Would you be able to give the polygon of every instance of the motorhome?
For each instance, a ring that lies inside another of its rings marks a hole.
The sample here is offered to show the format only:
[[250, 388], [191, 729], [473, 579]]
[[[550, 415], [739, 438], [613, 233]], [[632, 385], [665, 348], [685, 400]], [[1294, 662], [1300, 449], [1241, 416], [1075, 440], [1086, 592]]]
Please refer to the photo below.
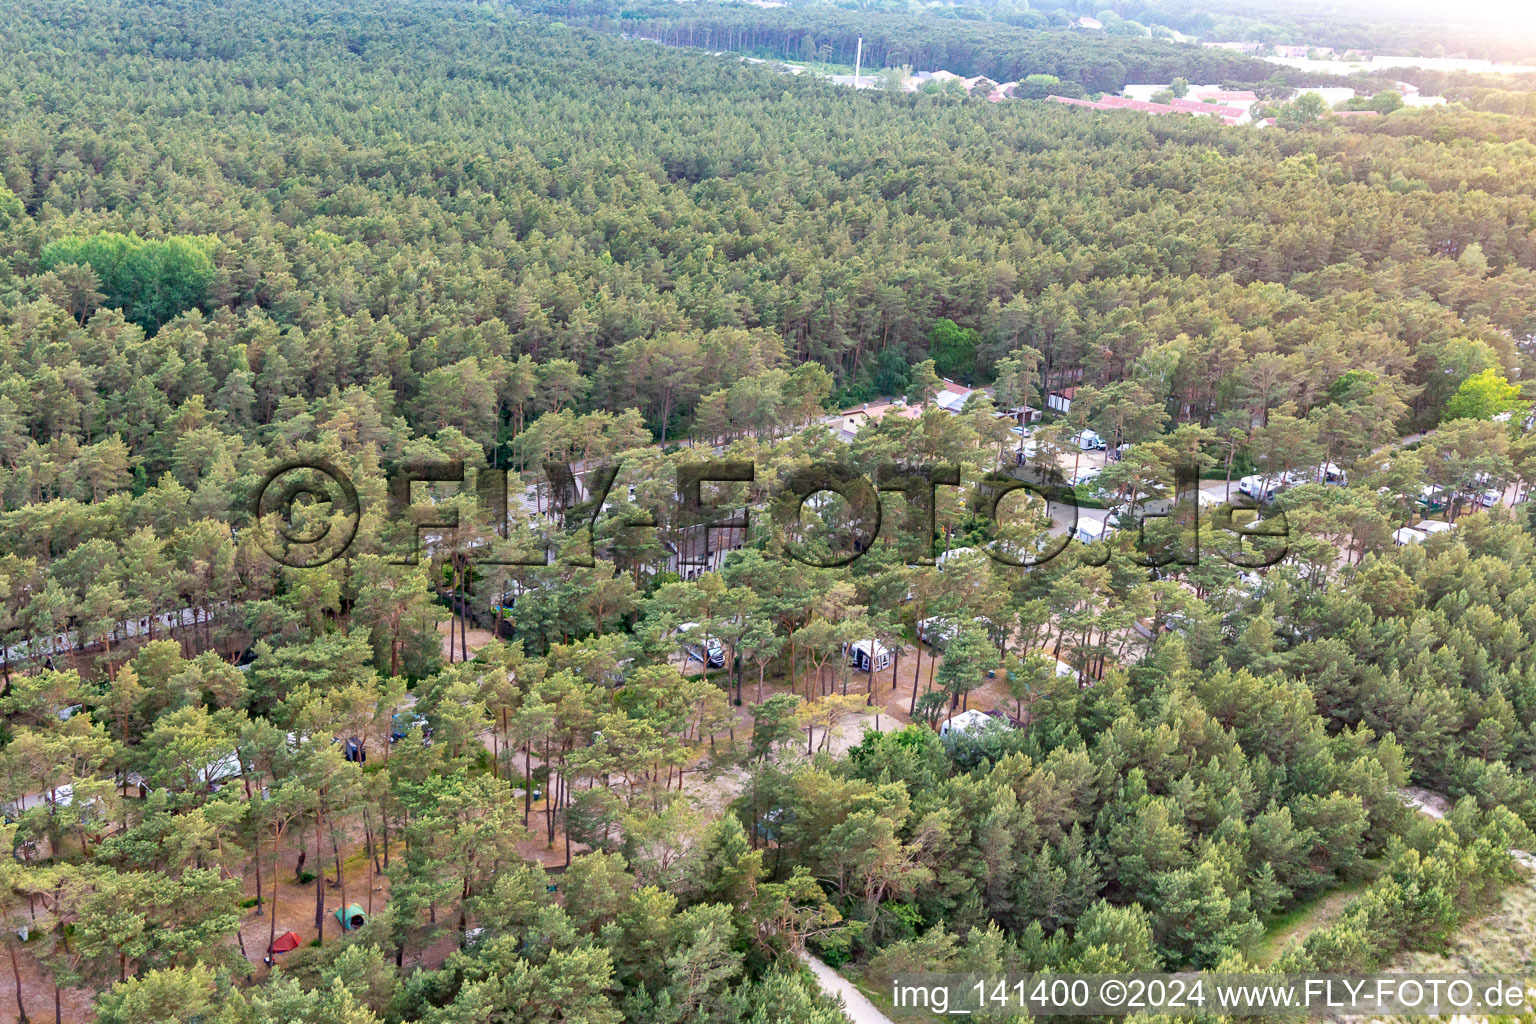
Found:
[[1079, 468], [1075, 474], [1067, 481], [1074, 487], [1093, 482], [1102, 474], [1102, 467], [1094, 465], [1086, 465]]
[[1284, 473], [1278, 475], [1256, 474], [1243, 477], [1238, 481], [1238, 491], [1254, 501], [1263, 504], [1271, 503], [1278, 494], [1294, 482], [1294, 474]]
[[1107, 449], [1107, 445], [1103, 438], [1091, 429], [1086, 428], [1073, 436], [1071, 440], [1081, 451], [1101, 450]]
[[[958, 625], [948, 618], [943, 616], [935, 616], [916, 622], [916, 632], [918, 639], [936, 650], [941, 650], [951, 642], [958, 632]], [[977, 616], [972, 620], [975, 625], [991, 635], [994, 629], [993, 624], [983, 617]]]
[[921, 620], [916, 623], [916, 635], [921, 642], [926, 643], [935, 648], [943, 648], [956, 632], [955, 624], [941, 615]]
[[1081, 516], [1077, 521], [1072, 537], [1081, 543], [1087, 544], [1106, 539], [1115, 531], [1106, 521], [1101, 521]]

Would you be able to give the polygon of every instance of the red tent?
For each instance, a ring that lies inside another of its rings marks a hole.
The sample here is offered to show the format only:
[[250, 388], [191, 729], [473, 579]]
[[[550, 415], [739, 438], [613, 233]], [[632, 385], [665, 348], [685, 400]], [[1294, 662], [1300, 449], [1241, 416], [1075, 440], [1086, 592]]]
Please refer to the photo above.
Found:
[[298, 934], [292, 931], [287, 931], [276, 937], [269, 948], [269, 953], [283, 953], [297, 948], [302, 944], [302, 940]]

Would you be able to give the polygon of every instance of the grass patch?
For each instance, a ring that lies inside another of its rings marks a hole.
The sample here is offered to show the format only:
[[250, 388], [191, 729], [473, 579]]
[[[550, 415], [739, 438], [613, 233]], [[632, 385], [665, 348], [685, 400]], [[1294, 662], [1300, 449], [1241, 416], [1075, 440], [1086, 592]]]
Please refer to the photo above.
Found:
[[1337, 919], [1349, 902], [1368, 888], [1372, 878], [1362, 879], [1320, 891], [1289, 910], [1274, 916], [1266, 923], [1265, 934], [1255, 953], [1255, 961], [1262, 965], [1272, 964], [1290, 946], [1304, 941], [1307, 936]]

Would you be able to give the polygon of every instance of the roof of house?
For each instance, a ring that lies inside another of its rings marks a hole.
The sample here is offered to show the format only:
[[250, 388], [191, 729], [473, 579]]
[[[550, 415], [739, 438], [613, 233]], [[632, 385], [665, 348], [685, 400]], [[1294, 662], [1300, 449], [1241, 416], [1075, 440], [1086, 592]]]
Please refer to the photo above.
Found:
[[935, 397], [935, 404], [951, 412], [958, 412], [963, 408], [965, 403], [976, 390], [944, 378], [940, 389]]
[[1101, 109], [1110, 109], [1114, 108], [1135, 110], [1146, 113], [1160, 114], [1190, 113], [1189, 111], [1167, 104], [1136, 100], [1115, 96], [1105, 96], [1099, 102]]
[[1196, 100], [1180, 99], [1174, 99], [1167, 104], [1192, 113], [1219, 115], [1225, 117], [1240, 117], [1246, 112], [1244, 108], [1223, 105], [1219, 103], [1210, 103]]
[[1230, 91], [1224, 90], [1202, 89], [1195, 89], [1192, 94], [1198, 99], [1203, 100], [1255, 102], [1258, 98], [1253, 91], [1245, 90]]
[[840, 414], [846, 418], [866, 418], [871, 421], [878, 422], [888, 414], [903, 418], [915, 419], [921, 417], [921, 404], [914, 405], [896, 401], [878, 401], [871, 403], [866, 403], [861, 407], [845, 410]]

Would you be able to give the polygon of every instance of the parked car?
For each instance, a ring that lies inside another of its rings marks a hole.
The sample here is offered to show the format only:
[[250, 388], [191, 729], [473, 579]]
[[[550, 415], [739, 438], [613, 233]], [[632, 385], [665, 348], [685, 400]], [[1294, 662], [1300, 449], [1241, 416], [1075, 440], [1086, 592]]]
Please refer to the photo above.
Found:
[[677, 634], [681, 639], [682, 648], [689, 659], [698, 661], [710, 668], [719, 668], [725, 666], [725, 650], [719, 639], [714, 637], [706, 637], [701, 641], [696, 637], [690, 638], [689, 634], [700, 630], [699, 623], [685, 623], [678, 627]]
[[414, 728], [421, 727], [424, 741], [430, 740], [432, 731], [425, 716], [413, 712], [408, 715], [401, 713], [394, 714], [391, 719], [391, 733], [390, 738], [393, 743], [405, 738]]

